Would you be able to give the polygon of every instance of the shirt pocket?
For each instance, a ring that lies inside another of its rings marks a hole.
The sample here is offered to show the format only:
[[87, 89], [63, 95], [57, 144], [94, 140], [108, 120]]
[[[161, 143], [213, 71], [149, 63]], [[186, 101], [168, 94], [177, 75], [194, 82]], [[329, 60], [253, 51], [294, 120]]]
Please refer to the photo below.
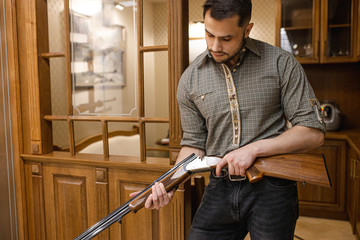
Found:
[[205, 117], [209, 114], [210, 109], [213, 108], [214, 100], [214, 99], [216, 95], [216, 90], [209, 90], [197, 94], [194, 96], [194, 100], [193, 100], [199, 110], [201, 114]]
[[195, 95], [194, 102], [199, 110], [201, 115], [206, 119], [206, 123], [208, 127], [215, 127], [215, 124], [222, 122], [219, 120], [223, 120], [227, 118], [230, 112], [229, 109], [229, 103], [228, 96], [221, 91], [215, 90], [209, 90]]

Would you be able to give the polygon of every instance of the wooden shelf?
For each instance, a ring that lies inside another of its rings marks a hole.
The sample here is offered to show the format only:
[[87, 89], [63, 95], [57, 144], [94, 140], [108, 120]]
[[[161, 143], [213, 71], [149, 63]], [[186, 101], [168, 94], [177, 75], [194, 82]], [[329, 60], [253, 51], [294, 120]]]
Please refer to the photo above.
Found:
[[287, 31], [302, 30], [311, 30], [313, 29], [312, 26], [303, 26], [299, 27], [281, 27]]

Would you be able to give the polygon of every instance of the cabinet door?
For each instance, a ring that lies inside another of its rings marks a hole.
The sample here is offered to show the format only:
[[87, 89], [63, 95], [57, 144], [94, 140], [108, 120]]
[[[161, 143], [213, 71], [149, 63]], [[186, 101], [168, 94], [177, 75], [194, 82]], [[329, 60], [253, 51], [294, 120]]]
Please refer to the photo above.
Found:
[[358, 240], [359, 238], [360, 240], [360, 157], [358, 154], [354, 154], [354, 167], [355, 169], [353, 175], [354, 178], [356, 183], [355, 186], [355, 200], [354, 198], [355, 206], [354, 212], [355, 218], [355, 232]]
[[26, 196], [26, 200], [28, 231], [28, 239], [46, 239], [45, 228], [45, 211], [44, 196], [43, 173], [42, 164], [37, 162], [31, 162], [25, 161], [24, 165], [25, 177]]
[[290, 52], [302, 63], [315, 63], [319, 61], [319, 46], [318, 48], [319, 40], [319, 18], [320, 0], [278, 0], [278, 9], [281, 9], [280, 23], [277, 24], [278, 28], [277, 45], [281, 47], [281, 48]]
[[[110, 227], [110, 233], [111, 239], [121, 239], [126, 240], [130, 239], [153, 240], [179, 240], [186, 239], [184, 236], [184, 190], [177, 190], [170, 204], [159, 210], [151, 210], [144, 208], [140, 209], [136, 214], [130, 213], [128, 214], [122, 219], [121, 224], [115, 224]], [[129, 194], [133, 192], [140, 191], [152, 183], [156, 179], [165, 172], [147, 170], [117, 169], [109, 169], [109, 188], [110, 210], [115, 209], [130, 199]]]
[[322, 8], [321, 15], [321, 39], [320, 62], [347, 62], [356, 61], [355, 42], [355, 17], [356, 7], [355, 0], [322, 0], [321, 4]]
[[[46, 223], [46, 239], [73, 239], [89, 227], [108, 214], [107, 182], [106, 169], [98, 169], [94, 167], [80, 166], [65, 166], [61, 165], [43, 164], [44, 196]], [[109, 233], [107, 229], [96, 239], [109, 239]]]
[[325, 217], [329, 218], [346, 219], [347, 215], [345, 209], [345, 189], [346, 157], [346, 145], [345, 141], [331, 140], [326, 140], [323, 146], [319, 147], [312, 151], [314, 153], [320, 153], [324, 155], [332, 185], [331, 188], [322, 187], [308, 184], [304, 186], [298, 183], [300, 214], [308, 216]]
[[347, 183], [347, 189], [346, 193], [347, 201], [347, 210], [350, 222], [353, 232], [355, 232], [355, 228], [356, 206], [356, 196], [357, 192], [356, 177], [356, 171], [357, 159], [358, 159], [355, 151], [351, 148], [350, 148], [348, 153], [347, 162], [347, 177], [346, 175]]

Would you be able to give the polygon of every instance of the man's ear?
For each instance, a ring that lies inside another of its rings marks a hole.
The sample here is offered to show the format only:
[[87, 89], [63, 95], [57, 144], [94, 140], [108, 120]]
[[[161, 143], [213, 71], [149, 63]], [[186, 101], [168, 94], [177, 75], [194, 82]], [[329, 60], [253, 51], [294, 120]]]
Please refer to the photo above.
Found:
[[245, 33], [244, 37], [247, 38], [249, 37], [251, 31], [253, 26], [254, 26], [254, 23], [250, 23], [246, 26]]

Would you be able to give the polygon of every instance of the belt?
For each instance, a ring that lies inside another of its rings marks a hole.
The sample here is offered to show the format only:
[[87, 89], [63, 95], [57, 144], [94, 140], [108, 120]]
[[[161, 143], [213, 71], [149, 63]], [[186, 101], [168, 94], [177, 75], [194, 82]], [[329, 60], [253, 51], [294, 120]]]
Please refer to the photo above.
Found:
[[211, 172], [213, 177], [216, 178], [223, 178], [228, 177], [230, 181], [243, 181], [247, 179], [246, 174], [244, 177], [239, 175], [231, 175], [228, 173], [228, 169], [226, 168], [225, 168], [221, 169], [221, 171], [220, 176], [216, 176], [216, 169], [213, 169]]

